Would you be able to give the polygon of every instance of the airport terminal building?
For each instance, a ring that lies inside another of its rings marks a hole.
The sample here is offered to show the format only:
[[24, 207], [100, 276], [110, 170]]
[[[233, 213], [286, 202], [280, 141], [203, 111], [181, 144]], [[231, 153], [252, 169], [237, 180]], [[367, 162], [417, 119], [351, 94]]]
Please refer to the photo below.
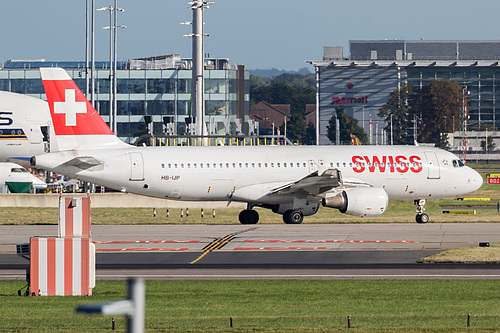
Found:
[[350, 41], [349, 57], [344, 57], [342, 47], [325, 47], [323, 60], [309, 62], [315, 66], [317, 86], [317, 135], [320, 144], [332, 144], [327, 136], [328, 121], [335, 113], [335, 107], [343, 104], [348, 115], [356, 118], [367, 134], [371, 134], [371, 143], [376, 144], [384, 144], [388, 141], [383, 129], [385, 122], [377, 116], [379, 108], [386, 103], [391, 92], [406, 84], [421, 87], [436, 79], [448, 79], [459, 82], [468, 92], [467, 99], [470, 118], [467, 124], [468, 130], [477, 130], [485, 127], [491, 129], [500, 128], [500, 41], [434, 41], [418, 40], [414, 41], [396, 40], [366, 41]]
[[[191, 115], [191, 93], [192, 63], [191, 59], [183, 59], [176, 55], [170, 55], [117, 62], [117, 135], [126, 142], [134, 142], [135, 138], [146, 133], [145, 115], [151, 116], [154, 123], [154, 134], [164, 134], [163, 117], [174, 117], [173, 135], [186, 135], [188, 130], [185, 119]], [[232, 66], [227, 59], [205, 59], [205, 109], [208, 134], [221, 135], [231, 135], [246, 134], [254, 125], [249, 118], [249, 96], [250, 76], [243, 66]], [[64, 67], [82, 91], [86, 92], [85, 62], [54, 62], [42, 60], [8, 60], [0, 69], [0, 90], [24, 94], [43, 99], [45, 95], [39, 69], [41, 67]], [[109, 62], [96, 62], [95, 87], [95, 107], [105, 121], [109, 122], [110, 76]]]

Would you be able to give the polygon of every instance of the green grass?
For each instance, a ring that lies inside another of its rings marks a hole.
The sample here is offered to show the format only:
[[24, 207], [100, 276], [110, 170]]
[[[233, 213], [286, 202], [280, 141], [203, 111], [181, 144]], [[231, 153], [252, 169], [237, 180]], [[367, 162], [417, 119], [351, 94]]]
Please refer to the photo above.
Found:
[[419, 262], [424, 263], [495, 263], [500, 264], [500, 243], [495, 243], [487, 247], [468, 247], [450, 250], [442, 252], [429, 256], [420, 259]]
[[[225, 280], [221, 281], [146, 281], [146, 332], [314, 332], [347, 331], [347, 316], [351, 317], [351, 332], [498, 332], [500, 328], [500, 290], [498, 280], [413, 280], [337, 281], [303, 280]], [[103, 302], [125, 298], [126, 281], [98, 281], [92, 297], [17, 297], [17, 290], [23, 285], [21, 281], [1, 281], [0, 332], [90, 332], [111, 330], [111, 318], [98, 315], [78, 314], [73, 311], [78, 305], [91, 302]], [[126, 324], [124, 318], [116, 317], [116, 329], [123, 332]], [[471, 328], [466, 328], [467, 316], [471, 313]], [[234, 329], [229, 328], [229, 317], [234, 319]]]
[[[181, 208], [169, 209], [169, 218], [166, 217], [166, 209], [157, 209], [157, 218], [153, 217], [153, 208], [92, 208], [92, 225], [131, 225], [162, 224], [239, 224], [238, 215], [241, 209], [235, 208], [224, 208], [216, 209], [216, 215], [213, 219], [211, 209], [204, 209], [204, 218], [202, 218], [200, 209], [191, 208], [189, 217], [184, 216], [187, 210], [183, 209], [184, 217], [180, 218]], [[388, 209], [382, 216], [361, 218], [340, 213], [338, 210], [321, 207], [316, 215], [304, 217], [304, 224], [359, 223], [415, 223], [415, 207], [411, 201], [390, 201]], [[500, 213], [495, 209], [477, 209], [477, 215], [462, 215], [442, 214], [442, 206], [457, 206], [496, 205], [497, 201], [489, 202], [466, 202], [448, 199], [429, 200], [425, 207], [431, 219], [430, 223], [493, 222], [500, 222]], [[0, 207], [0, 225], [16, 225], [57, 224], [58, 218], [58, 208], [36, 208], [10, 207]], [[282, 216], [267, 209], [257, 208], [260, 216], [259, 224], [283, 224]]]

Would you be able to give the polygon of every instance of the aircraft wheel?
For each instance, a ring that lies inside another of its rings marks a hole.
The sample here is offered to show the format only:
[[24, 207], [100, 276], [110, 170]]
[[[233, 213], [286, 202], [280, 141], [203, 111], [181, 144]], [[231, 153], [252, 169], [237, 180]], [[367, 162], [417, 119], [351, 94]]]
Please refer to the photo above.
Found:
[[303, 213], [297, 210], [287, 210], [283, 215], [283, 221], [287, 224], [298, 224], [302, 223], [303, 219]]
[[417, 214], [416, 217], [416, 222], [419, 223], [424, 224], [428, 222], [429, 220], [429, 216], [427, 214], [423, 213], [421, 214]]
[[259, 220], [259, 215], [257, 211], [253, 210], [244, 210], [240, 212], [239, 216], [239, 220], [241, 224], [256, 224]]
[[248, 224], [257, 224], [259, 220], [259, 215], [257, 211], [253, 210], [248, 210], [247, 217]]

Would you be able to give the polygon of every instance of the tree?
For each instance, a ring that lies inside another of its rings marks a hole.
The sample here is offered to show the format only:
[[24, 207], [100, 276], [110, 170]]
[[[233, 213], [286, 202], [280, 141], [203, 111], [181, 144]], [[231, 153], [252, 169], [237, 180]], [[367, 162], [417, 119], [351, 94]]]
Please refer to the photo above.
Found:
[[310, 121], [306, 129], [306, 134], [302, 141], [302, 144], [308, 145], [312, 145], [316, 143], [316, 129], [312, 123]]
[[302, 140], [306, 135], [306, 129], [305, 120], [303, 114], [299, 113], [300, 112], [295, 112], [294, 114], [293, 112], [290, 120], [287, 124], [287, 133], [286, 133], [288, 138], [293, 141], [302, 141]]
[[350, 143], [351, 141], [350, 134], [356, 135], [362, 144], [367, 144], [368, 140], [367, 136], [362, 127], [358, 126], [358, 121], [352, 117], [347, 116], [345, 113], [345, 105], [340, 106], [335, 108], [337, 114], [332, 116], [327, 127], [327, 135], [331, 142], [336, 142], [336, 122], [337, 118], [339, 119], [340, 139], [341, 144]]
[[[287, 124], [287, 136], [293, 141], [299, 141], [306, 136], [307, 130], [305, 120], [305, 114], [306, 104], [314, 104], [316, 99], [315, 80], [313, 74], [306, 75], [285, 73], [276, 77], [268, 78], [263, 78], [256, 76], [251, 76], [250, 85], [250, 92], [251, 104], [254, 105], [261, 101], [265, 101], [271, 104], [290, 104], [291, 116], [290, 120]], [[284, 133], [284, 126], [281, 126], [281, 133]]]
[[438, 142], [436, 142], [435, 146], [442, 149], [449, 149], [450, 147], [448, 136], [448, 134], [446, 133], [440, 133], [439, 139]]
[[421, 124], [418, 129], [419, 141], [426, 142], [433, 142], [439, 145], [440, 137], [440, 133], [448, 133], [452, 131], [454, 120], [458, 125], [459, 117], [459, 112], [462, 107], [462, 88], [458, 82], [447, 80], [437, 80], [431, 82], [422, 88], [422, 90], [415, 100], [412, 112], [421, 120]]
[[[388, 141], [392, 140], [395, 145], [402, 145], [410, 143], [412, 141], [408, 135], [410, 126], [410, 107], [412, 103], [413, 93], [413, 88], [410, 86], [404, 85], [401, 87], [393, 91], [390, 95], [386, 104], [379, 109], [378, 116], [385, 119], [387, 125], [384, 128], [387, 134]], [[392, 122], [392, 131], [391, 128], [391, 120]]]
[[496, 145], [493, 141], [493, 139], [490, 135], [486, 140], [482, 140], [480, 144], [482, 149], [486, 153], [490, 152], [495, 149]]

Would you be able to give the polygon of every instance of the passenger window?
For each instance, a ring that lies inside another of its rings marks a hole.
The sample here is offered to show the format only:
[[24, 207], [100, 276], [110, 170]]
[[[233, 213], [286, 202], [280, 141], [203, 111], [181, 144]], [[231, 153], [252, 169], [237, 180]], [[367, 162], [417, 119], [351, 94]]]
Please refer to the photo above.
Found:
[[287, 167], [287, 163], [284, 163], [283, 166], [286, 167]]
[[232, 164], [233, 168], [236, 168], [236, 164], [234, 163]]
[[271, 163], [271, 167], [274, 167], [274, 163]]
[[168, 167], [169, 168], [171, 168], [171, 164], [169, 162]]
[[252, 163], [252, 168], [256, 167], [255, 166], [255, 163]]
[[162, 163], [161, 166], [163, 168], [165, 168], [165, 164]]
[[226, 163], [226, 168], [229, 168], [230, 166], [230, 164], [228, 163]]
[[245, 163], [245, 167], [248, 168], [248, 163]]
[[261, 168], [261, 163], [258, 163], [258, 167]]
[[280, 163], [277, 163], [277, 167], [280, 167]]
[[174, 164], [174, 167], [177, 168], [177, 164]]

